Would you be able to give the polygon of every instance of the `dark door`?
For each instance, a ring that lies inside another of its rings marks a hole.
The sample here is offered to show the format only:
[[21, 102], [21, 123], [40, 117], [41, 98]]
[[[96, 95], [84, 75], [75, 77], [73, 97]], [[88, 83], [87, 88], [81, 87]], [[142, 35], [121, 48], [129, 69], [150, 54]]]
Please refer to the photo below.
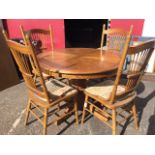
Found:
[[7, 46], [1, 30], [0, 28], [0, 91], [9, 87], [17, 84], [21, 82], [20, 81], [16, 70], [15, 65], [12, 58], [11, 54], [8, 47]]
[[105, 24], [106, 24], [106, 27], [108, 23], [108, 19], [65, 19], [65, 33], [66, 47], [86, 47], [97, 48], [101, 45], [100, 44], [102, 29], [102, 25]]

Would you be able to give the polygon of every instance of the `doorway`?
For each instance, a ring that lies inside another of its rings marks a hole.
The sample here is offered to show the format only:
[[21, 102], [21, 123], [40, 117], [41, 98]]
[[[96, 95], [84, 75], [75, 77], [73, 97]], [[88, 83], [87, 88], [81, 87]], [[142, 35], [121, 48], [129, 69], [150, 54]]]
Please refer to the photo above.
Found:
[[64, 20], [65, 26], [65, 38], [66, 42], [65, 46], [68, 48], [77, 47], [94, 48], [98, 48], [100, 45], [101, 36], [102, 30], [102, 25], [105, 24], [107, 28], [108, 24], [108, 19], [66, 19]]

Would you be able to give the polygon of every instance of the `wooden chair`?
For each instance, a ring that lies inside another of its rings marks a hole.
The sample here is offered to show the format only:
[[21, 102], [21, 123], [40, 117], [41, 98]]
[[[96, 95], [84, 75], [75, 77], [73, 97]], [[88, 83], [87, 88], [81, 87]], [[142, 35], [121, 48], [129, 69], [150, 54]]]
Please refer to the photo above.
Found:
[[[25, 39], [27, 43], [26, 45], [23, 45], [8, 39], [6, 33], [5, 35], [5, 31], [3, 31], [7, 44], [9, 47], [22, 74], [28, 89], [28, 103], [26, 111], [26, 114], [25, 125], [27, 124], [29, 116], [31, 113], [43, 126], [43, 134], [47, 134], [47, 126], [48, 126], [72, 114], [73, 113], [75, 113], [76, 122], [78, 125], [78, 115], [76, 98], [77, 90], [57, 80], [53, 79], [50, 80], [45, 83], [39, 64], [37, 59], [32, 45], [31, 44], [29, 37], [26, 35]], [[73, 99], [74, 101], [74, 108], [66, 114], [67, 113], [63, 112], [63, 108], [68, 107], [68, 104], [64, 104], [60, 106], [57, 106], [61, 103], [59, 102], [66, 100], [70, 100], [68, 99]], [[35, 66], [37, 73], [36, 71], [38, 78], [38, 82], [37, 84], [35, 83], [33, 78], [34, 74], [32, 71], [33, 66]], [[54, 117], [52, 121], [48, 122], [49, 115], [54, 115]], [[52, 111], [48, 110], [52, 109]]]
[[[26, 31], [24, 29], [22, 25], [20, 25], [20, 30], [25, 44], [27, 44], [26, 41], [26, 33], [29, 36], [30, 40], [31, 41], [36, 53], [37, 54], [41, 53], [43, 50], [47, 50], [52, 51], [54, 50], [54, 42], [53, 31], [51, 25], [49, 25], [49, 30], [41, 29], [33, 29]], [[62, 78], [58, 78], [56, 79], [64, 82], [67, 84], [69, 84], [69, 82], [65, 80], [67, 79]], [[45, 73], [43, 73], [43, 75], [44, 79], [48, 79], [52, 77], [50, 76]], [[34, 73], [35, 73], [35, 68], [33, 68]], [[35, 75], [35, 78], [36, 79], [37, 77]], [[36, 75], [38, 74], [35, 74]]]
[[[85, 116], [85, 112], [87, 111], [95, 116], [99, 119], [104, 122], [111, 128], [112, 128], [112, 134], [116, 134], [116, 127], [118, 124], [122, 126], [123, 126], [123, 121], [125, 121], [131, 117], [132, 115], [134, 118], [134, 122], [136, 130], [138, 128], [137, 117], [135, 101], [136, 95], [136, 89], [144, 72], [145, 68], [154, 49], [154, 47], [155, 41], [149, 41], [139, 45], [131, 47], [127, 50], [127, 45], [126, 43], [126, 48], [124, 49], [120, 63], [115, 81], [109, 80], [99, 83], [96, 85], [89, 87], [85, 89], [85, 103], [83, 109], [82, 123], [84, 122]], [[131, 60], [128, 69], [127, 76], [127, 80], [125, 84], [121, 84], [121, 76], [123, 69], [123, 65], [125, 61], [125, 59], [128, 54], [131, 58]], [[128, 41], [129, 43], [129, 38]]]
[[26, 34], [29, 36], [30, 40], [32, 43], [32, 44], [34, 47], [37, 54], [43, 51], [44, 50], [52, 50], [53, 52], [54, 46], [53, 31], [51, 25], [49, 25], [49, 30], [41, 29], [33, 29], [26, 31], [24, 30], [22, 25], [20, 25], [20, 29], [23, 39], [26, 45], [26, 37], [25, 39]]
[[[130, 32], [132, 28], [133, 30], [133, 26], [131, 24], [130, 29], [129, 31], [122, 29], [107, 29], [106, 31], [106, 27], [103, 23], [102, 33], [101, 35], [100, 48], [97, 48], [104, 52], [104, 50], [112, 50], [120, 52], [122, 52], [125, 47], [127, 41], [127, 37], [130, 35], [131, 38], [131, 34]], [[94, 82], [104, 80], [102, 79], [94, 79], [96, 80], [91, 80], [92, 84]], [[124, 70], [126, 69], [127, 64], [125, 62], [124, 66]], [[116, 75], [114, 73], [113, 75], [109, 75], [109, 77], [112, 77]], [[124, 75], [126, 75], [125, 70], [124, 73]], [[106, 44], [104, 47], [105, 42]]]
[[[20, 25], [20, 29], [24, 42], [24, 44], [27, 44], [26, 39], [26, 34], [28, 35], [33, 46], [35, 50], [36, 54], [38, 54], [40, 53], [44, 50], [52, 50], [52, 52], [54, 48], [53, 37], [53, 33], [51, 25], [49, 25], [49, 30], [41, 29], [33, 29], [26, 31], [24, 29], [22, 25]], [[44, 73], [43, 74], [44, 79], [48, 79], [52, 77]], [[36, 81], [37, 75], [36, 73], [34, 78]], [[33, 72], [35, 73], [36, 71], [34, 67], [33, 68]]]
[[[103, 25], [101, 39], [100, 45], [100, 49], [103, 50], [109, 49], [122, 52], [124, 48], [127, 38], [127, 37], [130, 32], [126, 30], [122, 29], [107, 29], [106, 31], [105, 26], [106, 25]], [[104, 45], [104, 42], [106, 42], [106, 46], [102, 46]], [[131, 27], [133, 27], [132, 25]]]

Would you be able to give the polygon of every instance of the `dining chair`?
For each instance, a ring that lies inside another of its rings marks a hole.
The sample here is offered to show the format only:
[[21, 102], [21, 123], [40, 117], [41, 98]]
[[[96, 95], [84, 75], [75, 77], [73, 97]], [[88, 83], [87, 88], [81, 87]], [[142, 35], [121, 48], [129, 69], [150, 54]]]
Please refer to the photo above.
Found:
[[[131, 38], [132, 36], [131, 29], [133, 29], [133, 25], [130, 26], [130, 30], [127, 31], [127, 30], [117, 28], [113, 29], [114, 28], [108, 29], [106, 29], [106, 25], [104, 24], [103, 23], [101, 38], [100, 44], [100, 48], [97, 48], [103, 52], [104, 54], [104, 51], [109, 50], [115, 51], [122, 52], [125, 47], [128, 35], [130, 35]], [[127, 66], [128, 58], [126, 58], [126, 62], [124, 64], [124, 68], [123, 66], [124, 71], [124, 75], [126, 75], [126, 71], [125, 71]], [[98, 82], [104, 80], [102, 79], [94, 79], [93, 81], [92, 79], [90, 83], [94, 83], [95, 82], [96, 84], [96, 80]], [[115, 76], [115, 72], [114, 74], [111, 75], [110, 74], [108, 78]], [[131, 39], [130, 40], [131, 42]]]
[[[85, 117], [86, 111], [90, 113], [95, 116], [106, 124], [111, 128], [112, 128], [112, 134], [116, 134], [116, 129], [117, 125], [119, 125], [123, 126], [123, 122], [125, 122], [131, 118], [133, 115], [135, 128], [138, 129], [136, 106], [135, 99], [137, 95], [136, 93], [136, 89], [139, 83], [147, 65], [151, 55], [154, 49], [155, 42], [154, 40], [152, 41], [145, 42], [135, 46], [129, 47], [127, 50], [127, 45], [126, 43], [126, 47], [123, 52], [122, 55], [115, 80], [107, 80], [103, 82], [97, 84], [93, 86], [87, 87], [85, 90], [85, 101], [83, 109], [82, 122], [83, 124]], [[121, 77], [123, 69], [124, 62], [127, 55], [131, 57], [127, 72], [127, 79], [124, 85], [122, 82]], [[128, 41], [129, 43], [129, 38]]]
[[[128, 34], [131, 32], [123, 29], [114, 28], [106, 29], [106, 27], [104, 23], [103, 25], [101, 37], [100, 48], [102, 50], [106, 50], [108, 49], [122, 52], [124, 48]], [[104, 44], [106, 41], [106, 46], [104, 46]], [[133, 27], [132, 25], [131, 27]]]
[[[53, 38], [53, 31], [51, 25], [49, 25], [49, 29], [48, 30], [44, 29], [33, 29], [26, 31], [24, 29], [22, 25], [19, 25], [20, 29], [24, 42], [24, 44], [27, 44], [26, 39], [26, 34], [28, 35], [33, 46], [35, 50], [36, 54], [38, 54], [42, 52], [44, 50], [49, 50], [53, 51], [54, 47]], [[48, 79], [52, 77], [51, 76], [43, 72], [43, 75], [44, 79]], [[33, 72], [35, 73], [36, 71], [33, 65]], [[36, 73], [34, 78], [36, 81], [37, 75]]]
[[[49, 25], [49, 29], [48, 30], [42, 29], [33, 29], [26, 31], [24, 29], [22, 25], [20, 25], [20, 30], [25, 44], [27, 44], [26, 39], [26, 33], [29, 37], [31, 42], [34, 47], [36, 54], [38, 54], [46, 50], [53, 51], [54, 49], [54, 43], [53, 30], [51, 26], [52, 25]], [[55, 78], [43, 72], [43, 75], [44, 79]], [[63, 78], [57, 78], [57, 80], [59, 80], [67, 84], [69, 84], [69, 81]], [[35, 68], [33, 68], [34, 74], [35, 72]], [[37, 77], [35, 76], [34, 78], [36, 79]], [[36, 73], [35, 75], [37, 75]]]
[[35, 28], [37, 29], [32, 29], [25, 31], [22, 25], [20, 25], [20, 29], [23, 39], [26, 45], [26, 40], [25, 35], [27, 34], [29, 36], [30, 40], [31, 41], [33, 46], [34, 46], [36, 53], [39, 53], [43, 51], [44, 50], [49, 50], [53, 51], [54, 47], [54, 42], [53, 31], [51, 25], [49, 25], [49, 29], [41, 29]]
[[[77, 101], [76, 99], [77, 95], [77, 90], [55, 79], [50, 79], [50, 80], [45, 82], [45, 81], [42, 74], [39, 63], [37, 59], [35, 51], [33, 46], [28, 35], [26, 35], [25, 40], [27, 44], [25, 45], [20, 44], [7, 38], [5, 31], [3, 31], [7, 44], [10, 49], [13, 56], [22, 74], [26, 84], [28, 91], [28, 102], [26, 110], [25, 126], [26, 124], [27, 126], [30, 113], [33, 116], [42, 124], [43, 128], [43, 134], [47, 134], [47, 128], [48, 126], [65, 118], [74, 113], [75, 115], [76, 120], [76, 124], [78, 124], [78, 120]], [[68, 107], [70, 103], [63, 102], [62, 104], [62, 101], [66, 101], [67, 100], [71, 100], [70, 104], [74, 104], [72, 110], [67, 113], [63, 110], [64, 108]], [[34, 74], [32, 71], [33, 66], [35, 66], [37, 73], [36, 71], [38, 78], [38, 82], [36, 83], [33, 78]], [[49, 121], [50, 116], [53, 116], [53, 119]], [[71, 102], [72, 100], [75, 102]]]

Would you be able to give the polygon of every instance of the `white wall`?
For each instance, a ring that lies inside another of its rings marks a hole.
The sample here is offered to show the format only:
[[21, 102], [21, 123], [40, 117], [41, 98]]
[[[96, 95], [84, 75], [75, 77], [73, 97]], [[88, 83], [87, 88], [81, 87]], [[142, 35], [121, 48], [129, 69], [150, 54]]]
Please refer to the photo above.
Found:
[[[147, 37], [154, 37], [155, 39], [155, 20], [153, 19], [145, 19], [143, 31], [142, 36]], [[152, 72], [154, 67], [155, 59], [155, 51], [154, 51], [151, 57], [146, 71], [148, 72]]]
[[155, 37], [155, 19], [145, 19], [144, 24], [143, 32], [142, 35], [144, 36], [151, 37]]

